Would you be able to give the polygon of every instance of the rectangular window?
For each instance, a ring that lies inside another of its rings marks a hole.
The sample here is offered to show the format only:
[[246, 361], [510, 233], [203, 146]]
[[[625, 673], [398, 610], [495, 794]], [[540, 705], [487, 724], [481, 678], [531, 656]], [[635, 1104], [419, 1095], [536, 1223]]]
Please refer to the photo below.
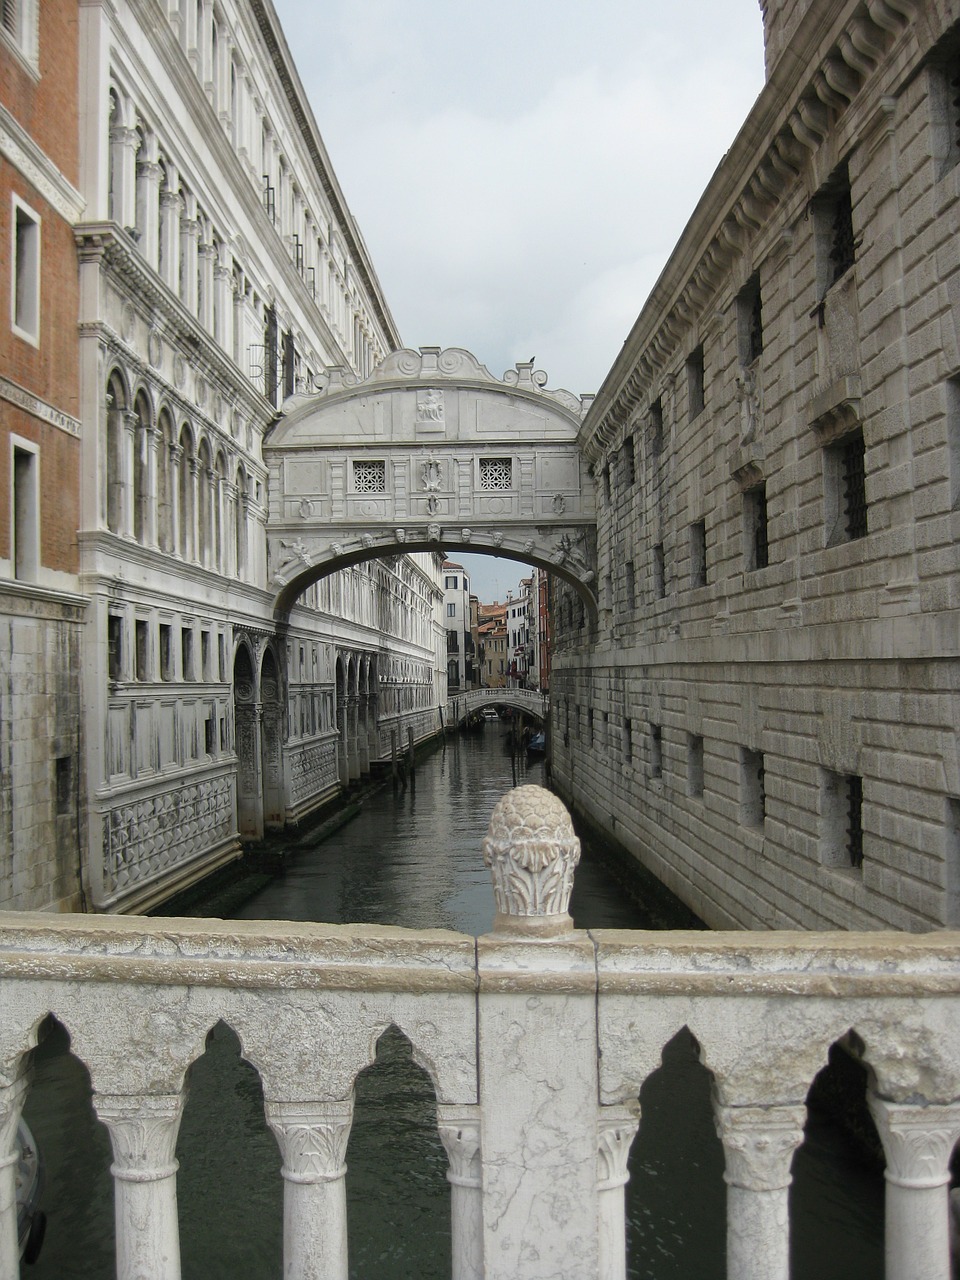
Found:
[[750, 572], [767, 567], [769, 563], [768, 528], [767, 507], [765, 485], [761, 483], [744, 491], [743, 496], [743, 517], [744, 557], [745, 571]]
[[689, 416], [692, 421], [705, 408], [705, 370], [703, 345], [696, 348], [686, 360], [687, 391]]
[[386, 464], [382, 459], [373, 461], [353, 461], [353, 472], [354, 492], [359, 493], [386, 493]]
[[181, 631], [181, 678], [185, 681], [190, 681], [194, 679], [194, 640], [192, 628], [183, 627]]
[[635, 453], [635, 443], [632, 436], [628, 436], [623, 440], [622, 453], [624, 480], [624, 485], [628, 487], [634, 485], [636, 478]]
[[944, 849], [946, 898], [943, 919], [944, 926], [949, 929], [960, 928], [960, 799], [953, 797], [947, 797], [945, 818]]
[[652, 457], [659, 457], [663, 450], [664, 434], [664, 427], [662, 397], [658, 397], [650, 406], [649, 415], [650, 419], [649, 428], [649, 435], [650, 453]]
[[40, 293], [40, 217], [14, 194], [11, 257], [11, 321], [14, 334], [34, 345], [39, 345]]
[[[225, 681], [226, 663], [226, 649], [225, 638], [223, 634], [218, 634], [218, 677], [220, 682]], [[314, 664], [316, 664], [316, 657], [314, 654]]]
[[20, 54], [36, 68], [38, 56], [37, 42], [38, 30], [38, 0], [2, 0], [0, 7], [0, 32], [13, 44]]
[[587, 712], [587, 740], [588, 746], [592, 748], [594, 744], [594, 711], [590, 707]]
[[142, 682], [149, 679], [149, 621], [138, 619], [135, 623], [135, 680]]
[[763, 328], [761, 294], [759, 273], [755, 273], [737, 296], [737, 318], [739, 359], [742, 366], [749, 367], [758, 359], [763, 349]]
[[661, 725], [650, 723], [650, 748], [651, 752], [650, 769], [650, 775], [652, 779], [661, 779], [663, 770], [662, 753], [662, 729]]
[[65, 815], [73, 812], [75, 805], [73, 794], [73, 759], [69, 756], [55, 758], [55, 788], [56, 810], [57, 815]]
[[741, 747], [740, 756], [740, 821], [744, 826], [763, 827], [765, 813], [764, 757], [762, 752]]
[[216, 713], [214, 708], [210, 708], [204, 721], [204, 749], [206, 755], [211, 756], [215, 754], [216, 746]]
[[623, 754], [624, 762], [628, 764], [632, 763], [633, 754], [632, 731], [632, 721], [629, 719], [625, 719], [623, 729]]
[[863, 861], [863, 824], [862, 820], [863, 792], [862, 778], [856, 775], [846, 775], [823, 769], [821, 777], [821, 857], [824, 864], [838, 869], [861, 870]]
[[625, 605], [627, 611], [630, 612], [634, 611], [636, 607], [636, 586], [635, 567], [633, 562], [626, 562], [625, 571], [625, 588], [626, 592]]
[[456, 616], [456, 603], [448, 603], [446, 607], [446, 611], [447, 617], [452, 618]]
[[161, 681], [169, 681], [173, 678], [171, 649], [172, 639], [172, 628], [170, 624], [160, 623], [159, 628], [159, 673]]
[[931, 122], [931, 153], [936, 165], [938, 177], [942, 177], [960, 162], [960, 111], [957, 104], [960, 93], [960, 33], [953, 26], [938, 44], [931, 56], [930, 98], [932, 115]]
[[111, 682], [119, 682], [122, 678], [124, 657], [123, 650], [123, 634], [124, 628], [123, 619], [120, 615], [109, 614], [108, 619], [108, 677]]
[[817, 294], [818, 300], [823, 298], [831, 287], [854, 265], [857, 244], [854, 237], [852, 201], [848, 167], [844, 161], [832, 174], [813, 201]]
[[690, 733], [687, 739], [687, 793], [693, 797], [702, 797], [704, 790], [704, 740], [702, 736]]
[[691, 585], [695, 587], [707, 586], [706, 532], [704, 519], [694, 522], [690, 527], [690, 563]]
[[610, 468], [609, 463], [603, 467], [602, 475], [604, 502], [609, 503], [611, 499], [611, 489]]
[[446, 576], [444, 582], [445, 589], [457, 590], [458, 578], [455, 576]]
[[512, 459], [508, 457], [479, 458], [479, 489], [486, 491], [503, 491], [512, 489]]
[[653, 566], [654, 592], [657, 598], [664, 598], [666, 594], [664, 547], [663, 542], [653, 545]]
[[209, 679], [211, 674], [211, 635], [209, 630], [201, 630], [201, 654], [200, 677], [203, 681]]
[[865, 445], [862, 430], [858, 430], [824, 449], [824, 466], [826, 541], [828, 546], [865, 537], [868, 531], [868, 523], [865, 481]]
[[13, 538], [13, 565], [15, 578], [30, 582], [37, 578], [40, 566], [39, 543], [40, 530], [39, 509], [39, 455], [33, 447], [21, 447], [13, 444], [12, 534]]

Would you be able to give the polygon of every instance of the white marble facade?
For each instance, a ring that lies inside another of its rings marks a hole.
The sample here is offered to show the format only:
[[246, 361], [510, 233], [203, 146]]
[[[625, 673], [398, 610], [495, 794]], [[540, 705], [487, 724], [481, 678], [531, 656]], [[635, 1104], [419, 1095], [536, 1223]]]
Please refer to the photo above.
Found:
[[100, 910], [144, 910], [238, 852], [238, 840], [299, 819], [389, 751], [391, 729], [421, 739], [437, 731], [445, 677], [437, 556], [429, 554], [358, 565], [308, 588], [278, 626], [267, 581], [267, 473], [261, 445], [279, 403], [333, 364], [363, 376], [400, 340], [333, 174], [270, 2], [153, 0], [81, 5], [81, 188], [87, 204], [79, 227], [82, 459], [81, 587], [91, 601], [82, 657], [87, 756], [86, 888], [91, 905]]

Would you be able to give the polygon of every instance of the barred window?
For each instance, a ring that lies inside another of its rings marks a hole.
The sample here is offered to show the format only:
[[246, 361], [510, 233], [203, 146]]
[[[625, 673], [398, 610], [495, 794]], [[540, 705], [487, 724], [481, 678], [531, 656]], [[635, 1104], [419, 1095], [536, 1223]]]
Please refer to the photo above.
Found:
[[479, 489], [484, 490], [508, 490], [512, 488], [512, 459], [508, 457], [498, 457], [496, 458], [480, 458], [479, 463]]
[[357, 493], [386, 493], [386, 465], [384, 460], [377, 461], [353, 461], [353, 472], [354, 488]]

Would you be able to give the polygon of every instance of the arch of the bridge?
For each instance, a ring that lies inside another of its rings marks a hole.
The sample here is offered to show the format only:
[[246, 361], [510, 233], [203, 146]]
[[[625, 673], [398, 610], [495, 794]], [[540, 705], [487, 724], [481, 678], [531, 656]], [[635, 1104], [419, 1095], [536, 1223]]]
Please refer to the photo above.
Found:
[[466, 350], [423, 348], [392, 353], [362, 383], [338, 368], [327, 370], [318, 393], [290, 398], [263, 446], [269, 473], [268, 568], [278, 620], [286, 616], [298, 596], [317, 579], [354, 563], [411, 552], [480, 552], [539, 566], [567, 581], [582, 598], [592, 621], [597, 620], [595, 486], [578, 446], [578, 433], [588, 403], [562, 391], [547, 390], [545, 375], [522, 363], [498, 380]]
[[545, 696], [533, 691], [517, 690], [505, 688], [488, 688], [480, 690], [473, 690], [451, 697], [449, 701], [453, 722], [459, 725], [470, 715], [487, 707], [504, 706], [520, 710], [541, 723], [545, 723], [548, 712], [548, 706]]

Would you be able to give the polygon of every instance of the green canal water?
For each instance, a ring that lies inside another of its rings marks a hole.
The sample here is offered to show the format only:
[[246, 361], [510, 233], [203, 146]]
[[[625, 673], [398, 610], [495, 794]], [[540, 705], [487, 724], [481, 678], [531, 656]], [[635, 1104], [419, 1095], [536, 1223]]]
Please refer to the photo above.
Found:
[[[415, 787], [395, 795], [389, 787], [366, 799], [359, 815], [321, 844], [298, 843], [282, 874], [235, 914], [240, 918], [389, 923], [413, 928], [443, 927], [481, 935], [492, 925], [494, 900], [479, 848], [496, 800], [514, 784], [514, 767], [496, 724], [479, 736], [455, 738], [418, 768]], [[212, 1031], [204, 1054], [192, 1068], [177, 1153], [182, 1260], [185, 1280], [280, 1280], [281, 1270], [282, 1185], [278, 1147], [264, 1120], [261, 1089], [255, 1072], [240, 1059], [237, 1038], [222, 1024]], [[350, 1272], [358, 1280], [448, 1280], [450, 1242], [447, 1161], [436, 1133], [434, 1096], [428, 1077], [413, 1063], [404, 1037], [389, 1033], [379, 1043], [376, 1062], [357, 1081], [355, 1118], [347, 1154]], [[663, 1064], [641, 1092], [642, 1124], [631, 1154], [628, 1196], [629, 1274], [632, 1280], [724, 1280], [725, 1196], [722, 1150], [711, 1119], [709, 1076], [684, 1032], [663, 1049]], [[23, 1273], [34, 1280], [106, 1280], [115, 1273], [109, 1139], [91, 1109], [89, 1078], [55, 1025], [34, 1054], [35, 1076], [25, 1113], [46, 1160], [48, 1233], [40, 1261]], [[882, 1277], [883, 1189], [881, 1172], [863, 1161], [845, 1133], [815, 1112], [795, 1161], [791, 1205], [794, 1280], [878, 1280]], [[570, 907], [577, 927], [662, 928], [688, 923], [686, 913], [634, 901], [586, 844]], [[543, 782], [540, 763], [521, 766], [518, 781]]]

